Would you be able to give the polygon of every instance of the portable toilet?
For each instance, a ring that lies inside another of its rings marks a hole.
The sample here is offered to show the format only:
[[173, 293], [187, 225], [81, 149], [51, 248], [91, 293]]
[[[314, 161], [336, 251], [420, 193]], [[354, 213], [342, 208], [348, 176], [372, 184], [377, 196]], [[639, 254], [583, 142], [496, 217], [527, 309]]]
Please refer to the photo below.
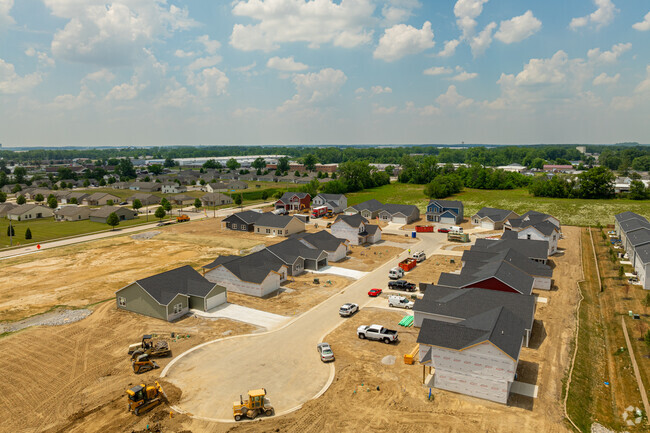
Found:
[[416, 233], [417, 233], [416, 231], [412, 231], [412, 236], [410, 237], [415, 238], [416, 238]]

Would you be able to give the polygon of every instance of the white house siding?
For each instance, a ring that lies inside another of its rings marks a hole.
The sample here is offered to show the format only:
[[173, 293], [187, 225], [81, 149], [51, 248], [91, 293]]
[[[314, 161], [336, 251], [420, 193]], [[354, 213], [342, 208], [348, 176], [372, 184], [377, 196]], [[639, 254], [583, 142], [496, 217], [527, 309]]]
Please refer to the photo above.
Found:
[[533, 286], [534, 289], [547, 290], [551, 290], [551, 283], [552, 279], [547, 277], [534, 277], [534, 281]]
[[341, 243], [338, 248], [334, 251], [328, 252], [328, 262], [337, 262], [341, 260], [346, 258], [347, 254], [347, 248], [345, 244]]
[[497, 228], [495, 223], [490, 220], [486, 219], [480, 221], [480, 227], [485, 229], [496, 230]]
[[557, 251], [557, 246], [559, 235], [557, 232], [553, 232], [549, 237], [545, 236], [537, 230], [531, 227], [528, 227], [518, 232], [518, 239], [527, 239], [547, 241], [549, 246], [548, 249], [548, 255], [554, 255]]
[[271, 272], [269, 274], [263, 282], [259, 284], [240, 280], [240, 279], [223, 266], [219, 266], [205, 274], [205, 278], [209, 281], [220, 285], [224, 287], [229, 291], [254, 296], [261, 297], [271, 293], [279, 289], [282, 280], [285, 280], [279, 274]]
[[206, 298], [206, 311], [211, 310], [211, 309], [223, 304], [227, 302], [226, 296], [226, 292], [223, 292], [208, 298]]
[[367, 242], [373, 244], [379, 242], [381, 239], [381, 230], [376, 230], [375, 234], [372, 236], [367, 238]]
[[640, 260], [636, 260], [634, 268], [637, 273], [639, 280], [642, 285], [642, 288], [646, 290], [650, 290], [650, 279], [647, 275], [650, 270], [650, 264], [643, 264]]
[[436, 369], [433, 386], [436, 388], [467, 395], [492, 401], [503, 404], [507, 404], [509, 389], [512, 382], [491, 380], [483, 377], [445, 371]]
[[358, 228], [352, 227], [343, 221], [339, 221], [331, 226], [331, 234], [336, 237], [342, 239], [348, 240], [351, 245], [359, 245], [359, 232]]

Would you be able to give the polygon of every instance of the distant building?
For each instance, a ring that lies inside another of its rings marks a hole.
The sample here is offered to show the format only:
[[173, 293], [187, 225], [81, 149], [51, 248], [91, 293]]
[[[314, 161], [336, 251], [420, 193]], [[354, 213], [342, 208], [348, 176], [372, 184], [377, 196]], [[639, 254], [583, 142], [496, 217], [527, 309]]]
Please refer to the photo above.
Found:
[[577, 150], [582, 154], [586, 154], [586, 146], [576, 146], [576, 150]]

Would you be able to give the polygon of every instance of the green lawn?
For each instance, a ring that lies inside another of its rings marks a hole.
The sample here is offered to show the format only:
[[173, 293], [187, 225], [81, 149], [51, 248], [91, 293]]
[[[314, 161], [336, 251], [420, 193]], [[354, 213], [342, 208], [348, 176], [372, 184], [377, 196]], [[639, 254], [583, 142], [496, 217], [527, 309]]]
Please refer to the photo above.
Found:
[[[526, 189], [506, 190], [485, 190], [465, 189], [464, 191], [448, 199], [461, 200], [464, 205], [466, 219], [485, 206], [509, 209], [521, 214], [529, 210], [534, 210], [547, 213], [556, 216], [562, 224], [583, 226], [601, 224], [613, 224], [615, 214], [629, 210], [650, 218], [650, 201], [638, 201], [623, 199], [598, 200], [576, 199], [564, 199], [533, 197]], [[348, 205], [353, 205], [373, 198], [385, 203], [400, 203], [417, 205], [423, 213], [429, 200], [423, 194], [424, 185], [394, 183], [389, 185], [348, 194]]]

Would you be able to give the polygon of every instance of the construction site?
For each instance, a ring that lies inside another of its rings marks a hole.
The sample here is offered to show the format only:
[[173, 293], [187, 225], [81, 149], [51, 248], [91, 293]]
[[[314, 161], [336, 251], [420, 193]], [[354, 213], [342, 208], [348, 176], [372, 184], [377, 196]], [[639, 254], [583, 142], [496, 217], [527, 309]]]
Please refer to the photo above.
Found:
[[[243, 255], [280, 242], [285, 238], [222, 230], [220, 218], [169, 226], [147, 232], [74, 245], [4, 260], [0, 286], [0, 315], [2, 328], [0, 374], [3, 378], [0, 412], [3, 432], [167, 431], [171, 432], [282, 431], [290, 432], [383, 431], [430, 431], [436, 427], [452, 432], [479, 431], [553, 432], [570, 431], [564, 417], [562, 384], [570, 365], [578, 295], [575, 284], [581, 277], [580, 228], [563, 227], [562, 252], [552, 258], [554, 289], [538, 296], [532, 340], [521, 352], [516, 377], [536, 388], [535, 396], [512, 394], [505, 405], [422, 385], [427, 373], [416, 357], [412, 365], [404, 363], [404, 355], [415, 351], [419, 329], [397, 325], [413, 312], [393, 310], [387, 306], [386, 274], [397, 262], [425, 245], [430, 256], [403, 277], [414, 283], [434, 283], [442, 273], [460, 273], [463, 250], [438, 232], [412, 238], [409, 231], [383, 233], [382, 242], [369, 246], [351, 246], [346, 259], [319, 274], [309, 272], [289, 277], [274, 296], [256, 297], [228, 292], [228, 303], [244, 311], [215, 317], [191, 314], [170, 322], [115, 308], [115, 291], [140, 278], [186, 265], [197, 269], [223, 254]], [[357, 327], [373, 323], [399, 330], [399, 341], [393, 344], [365, 341], [355, 335]], [[164, 340], [169, 353], [160, 357], [137, 348], [145, 334], [154, 342]], [[328, 365], [318, 360], [316, 342], [328, 341], [337, 359]], [[338, 307], [345, 302], [357, 302], [362, 309], [347, 319], [338, 318]], [[253, 410], [257, 403], [257, 421], [235, 423], [234, 414]], [[377, 298], [368, 298], [365, 292], [375, 287], [386, 291]], [[127, 349], [134, 345], [136, 355], [133, 360]], [[132, 413], [141, 403], [143, 412], [137, 416]], [[307, 225], [307, 232], [318, 231], [313, 225]]]

